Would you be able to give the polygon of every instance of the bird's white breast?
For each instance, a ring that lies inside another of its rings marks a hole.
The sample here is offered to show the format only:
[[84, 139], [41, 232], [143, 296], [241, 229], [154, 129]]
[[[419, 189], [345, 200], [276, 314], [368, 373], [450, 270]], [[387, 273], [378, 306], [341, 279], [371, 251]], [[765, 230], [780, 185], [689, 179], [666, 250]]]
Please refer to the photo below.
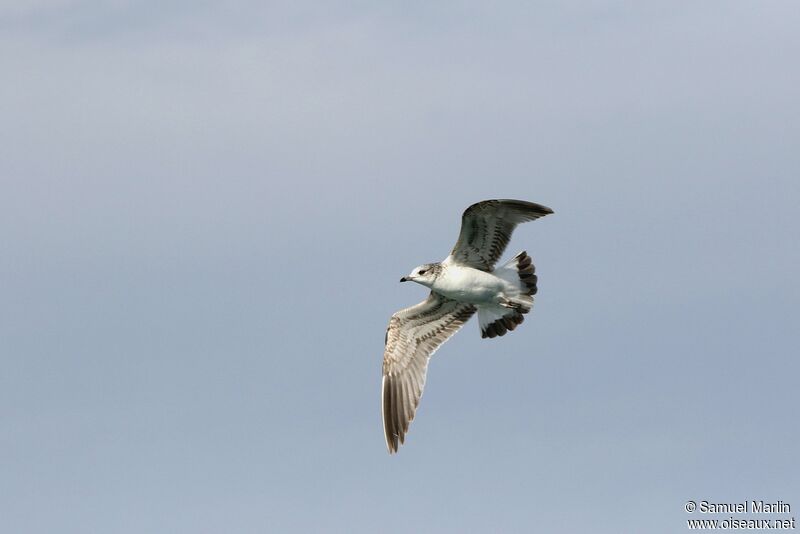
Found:
[[433, 284], [432, 289], [446, 297], [459, 301], [477, 304], [495, 303], [504, 290], [504, 281], [493, 274], [469, 267], [457, 265], [447, 265], [442, 271]]

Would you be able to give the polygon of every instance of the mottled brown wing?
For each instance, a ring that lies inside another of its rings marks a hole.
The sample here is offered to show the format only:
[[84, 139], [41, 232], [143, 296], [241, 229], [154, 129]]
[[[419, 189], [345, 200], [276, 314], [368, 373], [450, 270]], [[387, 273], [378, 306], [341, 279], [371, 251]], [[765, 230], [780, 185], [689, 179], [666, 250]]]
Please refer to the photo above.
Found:
[[383, 364], [382, 397], [382, 413], [386, 442], [390, 453], [396, 452], [403, 442], [420, 400], [425, 382], [428, 360], [438, 347], [460, 329], [475, 311], [475, 306], [448, 299], [432, 292], [425, 301], [395, 313], [390, 320], [386, 335], [386, 341]]
[[534, 203], [517, 200], [487, 200], [474, 204], [466, 209], [462, 217], [462, 224], [458, 240], [450, 255], [445, 261], [468, 266], [490, 272], [503, 253], [510, 239], [514, 229], [518, 224], [534, 220], [554, 212], [550, 208]]

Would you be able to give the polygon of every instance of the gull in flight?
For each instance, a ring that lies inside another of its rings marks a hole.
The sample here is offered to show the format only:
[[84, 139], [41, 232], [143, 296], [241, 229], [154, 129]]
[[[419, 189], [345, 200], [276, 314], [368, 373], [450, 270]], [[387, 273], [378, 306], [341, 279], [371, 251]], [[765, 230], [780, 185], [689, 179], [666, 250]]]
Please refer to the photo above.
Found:
[[497, 269], [493, 267], [504, 251], [516, 226], [552, 213], [551, 209], [538, 204], [517, 200], [487, 200], [471, 205], [463, 214], [459, 237], [449, 256], [442, 262], [421, 265], [399, 280], [416, 282], [431, 289], [430, 295], [421, 303], [399, 311], [391, 317], [386, 334], [382, 386], [382, 413], [385, 438], [390, 455], [398, 450], [413, 419], [423, 391], [429, 359], [439, 346], [453, 335], [477, 311], [482, 338], [494, 338], [514, 329], [523, 322], [524, 314], [530, 312], [537, 289], [537, 278], [532, 260], [524, 250]]

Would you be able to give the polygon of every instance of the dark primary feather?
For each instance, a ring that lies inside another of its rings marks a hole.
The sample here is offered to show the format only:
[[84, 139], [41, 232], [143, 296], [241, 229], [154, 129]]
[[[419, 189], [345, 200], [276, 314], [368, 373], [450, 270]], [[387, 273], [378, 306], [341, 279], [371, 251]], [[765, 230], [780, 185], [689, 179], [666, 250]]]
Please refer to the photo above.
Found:
[[390, 320], [387, 332], [383, 366], [382, 411], [386, 441], [389, 452], [396, 452], [403, 440], [413, 418], [424, 388], [428, 360], [438, 347], [455, 333], [476, 311], [473, 305], [451, 300], [432, 292], [425, 301], [395, 313]]
[[463, 214], [459, 237], [450, 255], [454, 262], [487, 271], [491, 271], [507, 246], [514, 229], [518, 224], [534, 220], [554, 212], [550, 208], [538, 204], [519, 200], [499, 199], [479, 202], [467, 208]]

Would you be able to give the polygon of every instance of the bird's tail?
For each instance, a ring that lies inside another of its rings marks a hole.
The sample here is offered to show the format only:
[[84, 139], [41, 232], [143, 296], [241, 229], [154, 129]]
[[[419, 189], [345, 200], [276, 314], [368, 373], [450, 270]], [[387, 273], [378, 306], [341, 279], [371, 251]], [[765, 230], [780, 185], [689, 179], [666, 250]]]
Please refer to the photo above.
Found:
[[537, 277], [535, 273], [535, 267], [532, 262], [526, 251], [522, 251], [508, 262], [494, 272], [499, 277], [509, 282], [517, 288], [522, 295], [534, 296], [537, 291]]
[[478, 315], [482, 337], [494, 337], [503, 335], [508, 331], [513, 330], [524, 321], [523, 315], [530, 312], [537, 289], [537, 278], [534, 265], [526, 252], [522, 251], [508, 262], [494, 271], [495, 275], [507, 282], [510, 287], [506, 301], [492, 306], [479, 306]]

